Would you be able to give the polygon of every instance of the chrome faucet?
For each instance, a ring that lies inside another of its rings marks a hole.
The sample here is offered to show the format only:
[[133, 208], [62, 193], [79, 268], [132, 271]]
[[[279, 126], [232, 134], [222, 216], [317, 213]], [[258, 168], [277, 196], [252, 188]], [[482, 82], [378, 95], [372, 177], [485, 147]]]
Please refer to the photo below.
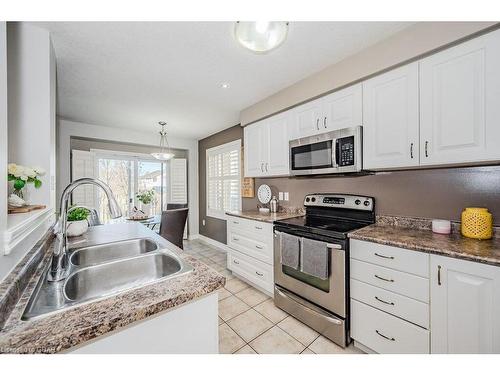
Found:
[[120, 209], [109, 186], [97, 179], [93, 178], [81, 178], [70, 183], [64, 190], [61, 196], [59, 218], [54, 228], [54, 232], [56, 236], [56, 240], [50, 268], [48, 275], [48, 281], [59, 281], [65, 279], [69, 270], [68, 263], [67, 240], [67, 222], [68, 204], [69, 198], [74, 189], [82, 185], [91, 184], [102, 188], [107, 197], [109, 210], [112, 218], [117, 218], [123, 216]]

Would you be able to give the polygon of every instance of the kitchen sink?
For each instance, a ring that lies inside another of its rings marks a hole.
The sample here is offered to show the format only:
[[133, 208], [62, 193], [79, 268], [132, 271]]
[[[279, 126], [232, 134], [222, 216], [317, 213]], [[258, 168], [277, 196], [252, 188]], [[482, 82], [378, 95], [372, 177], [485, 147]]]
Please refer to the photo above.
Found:
[[181, 270], [181, 265], [178, 259], [166, 254], [157, 253], [144, 256], [102, 264], [98, 266], [85, 268], [74, 273], [68, 278], [64, 286], [64, 295], [68, 300], [77, 301], [85, 301], [114, 293], [120, 291], [132, 288], [138, 285], [144, 285], [152, 282], [175, 274]]
[[157, 243], [150, 239], [144, 238], [135, 239], [115, 242], [80, 248], [73, 251], [70, 257], [70, 261], [73, 265], [80, 266], [86, 266], [95, 265], [119, 259], [128, 258], [157, 250], [159, 247]]
[[[115, 294], [156, 282], [184, 275], [194, 268], [169, 250], [159, 249], [155, 242], [147, 239], [137, 239], [78, 249], [72, 255], [68, 277], [64, 280], [56, 282], [48, 282], [47, 277], [49, 264], [34, 290], [22, 316], [21, 320], [29, 320], [106, 297]], [[123, 249], [122, 253], [117, 249]]]

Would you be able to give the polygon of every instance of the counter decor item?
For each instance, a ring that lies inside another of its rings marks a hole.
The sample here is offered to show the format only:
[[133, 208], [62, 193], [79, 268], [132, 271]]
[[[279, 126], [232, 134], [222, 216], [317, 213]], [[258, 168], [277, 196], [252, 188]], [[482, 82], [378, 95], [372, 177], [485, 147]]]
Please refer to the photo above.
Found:
[[435, 219], [433, 220], [432, 221], [432, 232], [439, 234], [450, 234], [451, 232], [451, 223], [449, 220], [445, 220]]
[[24, 189], [26, 188], [27, 184], [32, 183], [34, 187], [38, 189], [42, 186], [42, 181], [38, 178], [46, 174], [45, 170], [40, 167], [30, 167], [19, 165], [12, 163], [8, 163], [8, 181], [13, 184], [13, 194], [17, 195], [19, 198], [24, 199], [25, 192]]
[[255, 178], [247, 177], [242, 179], [241, 192], [241, 196], [244, 198], [254, 198], [255, 194], [254, 183]]
[[275, 197], [277, 196], [273, 196], [270, 202], [270, 209], [271, 213], [277, 213], [278, 211], [278, 199]]
[[134, 206], [134, 207], [130, 212], [129, 217], [125, 218], [128, 220], [137, 221], [141, 221], [146, 220], [151, 218], [151, 216], [146, 214], [145, 212], [141, 210]]
[[68, 237], [74, 237], [79, 236], [85, 233], [88, 229], [88, 223], [87, 219], [90, 213], [88, 209], [81, 207], [77, 207], [68, 209], [67, 220], [67, 229], [66, 233]]
[[465, 208], [461, 216], [461, 231], [462, 235], [469, 238], [478, 239], [488, 239], [492, 238], [493, 232], [492, 224], [493, 222], [492, 215], [487, 208], [482, 208], [472, 207], [470, 208]]
[[[271, 198], [271, 189], [269, 185], [263, 184], [261, 185], [260, 185], [258, 189], [257, 194], [258, 199], [261, 204], [266, 205], [270, 202]], [[269, 214], [270, 210], [269, 208], [265, 207], [260, 207], [258, 212], [265, 214]]]
[[150, 190], [148, 190], [137, 192], [136, 196], [140, 203], [141, 201], [141, 209], [143, 213], [147, 216], [151, 216], [151, 203], [154, 198], [155, 194], [154, 188]]

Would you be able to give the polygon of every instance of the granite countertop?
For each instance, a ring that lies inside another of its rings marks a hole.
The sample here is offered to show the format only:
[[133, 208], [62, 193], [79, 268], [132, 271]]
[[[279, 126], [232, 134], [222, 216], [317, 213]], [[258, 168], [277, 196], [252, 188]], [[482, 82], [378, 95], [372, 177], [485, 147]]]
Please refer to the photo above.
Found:
[[257, 210], [235, 211], [227, 211], [226, 214], [231, 216], [270, 223], [274, 223], [275, 221], [287, 219], [297, 217], [304, 216], [304, 211], [300, 209], [290, 210], [281, 212], [265, 214], [261, 213]]
[[377, 223], [352, 232], [348, 235], [352, 239], [367, 241], [413, 250], [451, 257], [488, 264], [496, 266], [500, 266], [500, 237], [494, 237], [489, 240], [477, 240], [464, 237], [460, 234], [458, 225], [453, 226], [452, 234], [448, 235], [436, 234], [430, 230], [430, 221], [427, 220], [427, 225], [422, 219], [400, 218], [402, 219], [394, 218], [390, 220], [385, 219], [377, 220]]
[[166, 251], [174, 252], [178, 257], [193, 267], [193, 271], [183, 275], [119, 293], [102, 299], [86, 303], [27, 321], [21, 320], [21, 316], [38, 281], [43, 274], [51, 258], [51, 244], [44, 253], [42, 259], [0, 331], [0, 353], [56, 353], [73, 347], [117, 329], [188, 302], [213, 292], [225, 285], [224, 277], [195, 258], [184, 253], [178, 248], [139, 223], [120, 223], [91, 228], [86, 235], [86, 245], [143, 237], [153, 238]]

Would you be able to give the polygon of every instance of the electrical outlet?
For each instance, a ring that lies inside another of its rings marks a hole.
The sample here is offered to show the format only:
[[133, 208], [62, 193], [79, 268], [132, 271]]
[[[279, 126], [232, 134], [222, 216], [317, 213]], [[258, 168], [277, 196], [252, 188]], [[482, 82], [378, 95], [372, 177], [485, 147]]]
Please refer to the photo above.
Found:
[[206, 222], [205, 224], [205, 219], [202, 220], [202, 225], [205, 226]]
[[289, 192], [284, 192], [284, 199], [285, 201], [289, 201]]
[[283, 192], [279, 192], [279, 200], [282, 201], [283, 201], [284, 197], [283, 196]]

